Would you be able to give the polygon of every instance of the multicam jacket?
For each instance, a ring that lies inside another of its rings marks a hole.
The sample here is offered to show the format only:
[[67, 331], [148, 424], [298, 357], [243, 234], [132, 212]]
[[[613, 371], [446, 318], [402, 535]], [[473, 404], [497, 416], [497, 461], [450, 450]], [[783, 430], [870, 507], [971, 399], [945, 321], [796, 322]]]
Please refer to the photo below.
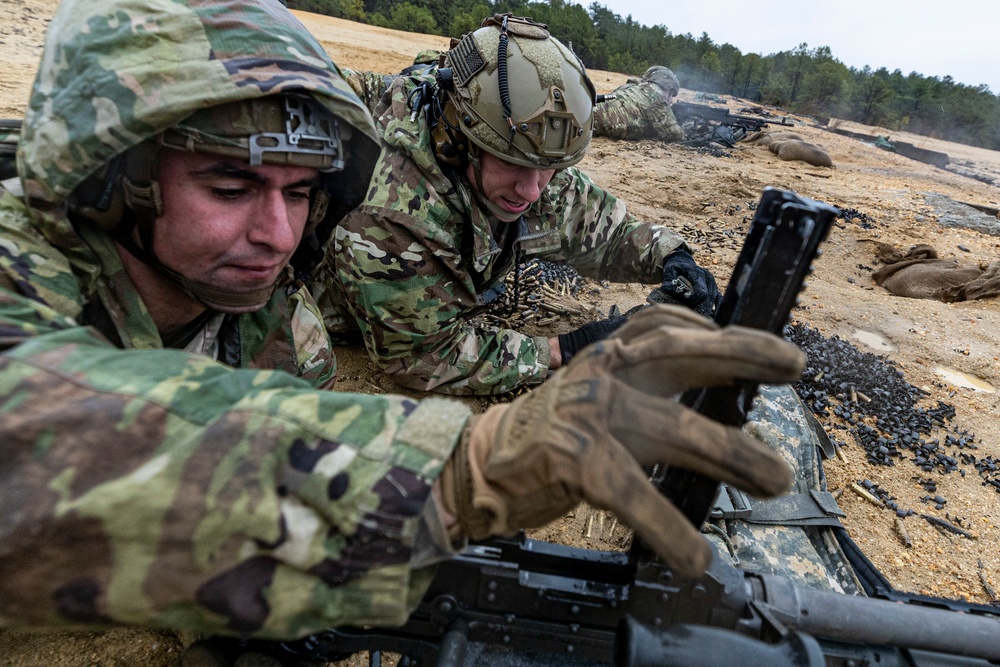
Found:
[[67, 214], [66, 196], [107, 160], [205, 106], [289, 90], [305, 90], [344, 121], [355, 163], [367, 181], [362, 153], [376, 154], [371, 118], [320, 46], [279, 2], [264, 0], [64, 0], [52, 20], [19, 145], [18, 162], [23, 199], [8, 193], [0, 200], [0, 584], [0, 624], [123, 623], [271, 637], [292, 637], [333, 625], [401, 624], [429, 581], [431, 566], [449, 547], [428, 490], [468, 420], [468, 408], [439, 398], [422, 403], [400, 397], [352, 395], [326, 391], [336, 371], [329, 338], [305, 278], [295, 276], [260, 312], [229, 318], [220, 329], [219, 360], [165, 346], [121, 264], [108, 234]]
[[543, 381], [549, 368], [550, 354], [547, 338], [535, 338], [509, 329], [489, 330], [475, 327], [469, 318], [493, 298], [520, 256], [535, 255], [551, 261], [568, 261], [584, 276], [615, 281], [660, 283], [664, 257], [684, 242], [679, 235], [662, 226], [638, 221], [620, 200], [598, 187], [582, 171], [571, 167], [558, 172], [540, 198], [517, 223], [499, 223], [488, 215], [464, 176], [437, 162], [426, 117], [413, 114], [407, 103], [414, 88], [427, 78], [399, 76], [390, 90], [389, 107], [376, 113], [384, 145], [365, 201], [337, 225], [333, 267], [345, 301], [373, 359], [399, 383], [410, 388], [454, 394], [496, 394]]
[[639, 80], [629, 82], [615, 89], [609, 96], [614, 97], [596, 105], [594, 113], [594, 135], [616, 139], [639, 140], [646, 139], [673, 142], [684, 139], [685, 133], [678, 123], [672, 111], [662, 88], [652, 82]]
[[373, 113], [378, 106], [383, 95], [391, 84], [396, 75], [381, 74], [373, 72], [353, 70], [344, 68], [342, 73], [353, 90], [369, 110]]

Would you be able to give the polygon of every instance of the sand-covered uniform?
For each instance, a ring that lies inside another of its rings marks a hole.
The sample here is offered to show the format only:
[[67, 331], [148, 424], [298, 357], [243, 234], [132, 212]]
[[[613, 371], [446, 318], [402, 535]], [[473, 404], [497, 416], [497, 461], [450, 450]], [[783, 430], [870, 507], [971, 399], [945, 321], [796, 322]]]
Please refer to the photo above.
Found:
[[499, 294], [506, 276], [520, 259], [535, 256], [548, 260], [569, 262], [584, 276], [623, 282], [660, 283], [665, 255], [684, 244], [682, 237], [664, 226], [636, 220], [622, 201], [600, 188], [578, 168], [559, 170], [541, 196], [517, 222], [503, 223], [492, 217], [463, 174], [437, 162], [426, 117], [407, 106], [415, 88], [432, 78], [399, 77], [391, 89], [391, 106], [376, 115], [383, 146], [365, 201], [337, 226], [333, 262], [342, 295], [355, 320], [340, 323], [344, 328], [359, 327], [371, 357], [397, 382], [410, 388], [454, 394], [494, 394], [541, 382], [549, 371], [550, 354], [547, 338], [529, 336], [510, 329], [485, 329], [474, 326], [469, 319]]
[[685, 134], [675, 117], [663, 88], [652, 82], [644, 80], [629, 81], [615, 89], [606, 100], [596, 105], [594, 111], [594, 135], [617, 139], [638, 140], [647, 139], [672, 142], [683, 140]]
[[422, 403], [399, 397], [328, 392], [336, 371], [331, 343], [302, 265], [295, 264], [263, 309], [250, 314], [210, 318], [182, 349], [167, 348], [122, 265], [108, 233], [68, 212], [67, 197], [115, 156], [205, 107], [291, 91], [305, 92], [339, 118], [356, 166], [362, 151], [377, 151], [370, 116], [319, 45], [280, 3], [235, 1], [64, 0], [52, 21], [18, 147], [21, 198], [9, 192], [0, 199], [0, 444], [0, 624], [115, 623], [287, 638], [334, 625], [401, 624], [449, 545], [429, 496], [430, 486], [459, 438], [469, 415], [466, 407], [440, 399]]

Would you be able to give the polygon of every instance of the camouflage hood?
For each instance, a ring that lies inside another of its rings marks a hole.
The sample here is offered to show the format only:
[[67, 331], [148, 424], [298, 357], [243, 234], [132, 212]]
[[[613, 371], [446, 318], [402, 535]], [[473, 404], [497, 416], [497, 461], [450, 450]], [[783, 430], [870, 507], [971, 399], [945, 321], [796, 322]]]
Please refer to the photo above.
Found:
[[201, 108], [293, 90], [309, 92], [316, 100], [353, 127], [348, 149], [356, 159], [346, 170], [358, 171], [374, 161], [378, 151], [372, 119], [322, 47], [278, 0], [63, 0], [49, 26], [43, 58], [34, 84], [19, 148], [19, 172], [30, 202], [44, 212], [43, 233], [54, 244], [69, 250], [77, 237], [62, 213], [64, 199], [87, 177], [101, 169], [110, 158], [155, 135]]

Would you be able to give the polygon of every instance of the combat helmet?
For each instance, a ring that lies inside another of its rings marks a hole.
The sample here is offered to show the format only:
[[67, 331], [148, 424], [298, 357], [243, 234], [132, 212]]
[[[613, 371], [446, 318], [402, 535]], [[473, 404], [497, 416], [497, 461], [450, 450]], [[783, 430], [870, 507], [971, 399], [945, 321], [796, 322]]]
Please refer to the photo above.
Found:
[[671, 70], [664, 66], [650, 66], [643, 75], [642, 79], [655, 84], [665, 91], [677, 96], [680, 91], [680, 85], [676, 76]]
[[445, 91], [446, 101], [443, 126], [450, 131], [444, 139], [440, 130], [435, 138], [439, 155], [448, 161], [469, 151], [463, 137], [477, 147], [505, 161], [526, 167], [549, 169], [571, 166], [583, 158], [591, 139], [596, 92], [583, 64], [573, 52], [550, 35], [546, 25], [509, 14], [498, 14], [483, 21], [482, 27], [453, 42], [437, 75], [438, 85]]
[[[108, 231], [135, 257], [156, 269], [188, 294], [210, 308], [224, 312], [244, 312], [258, 308], [267, 302], [276, 285], [250, 292], [233, 293], [187, 279], [159, 262], [154, 245], [153, 222], [164, 213], [158, 175], [159, 157], [163, 148], [216, 155], [251, 165], [284, 165], [314, 168], [320, 172], [321, 184], [311, 195], [309, 216], [300, 248], [291, 263], [302, 262], [307, 251], [318, 249], [331, 230], [324, 229], [317, 240], [317, 231], [326, 218], [331, 201], [330, 192], [348, 190], [341, 181], [351, 175], [342, 173], [347, 162], [352, 133], [350, 125], [341, 122], [328, 110], [305, 93], [284, 93], [241, 100], [202, 109], [113, 159], [103, 172], [83, 183], [69, 200], [71, 210]], [[354, 202], [338, 202], [338, 206], [351, 206]], [[138, 242], [132, 235], [133, 228], [138, 231]], [[315, 257], [307, 261], [312, 265], [318, 262]]]

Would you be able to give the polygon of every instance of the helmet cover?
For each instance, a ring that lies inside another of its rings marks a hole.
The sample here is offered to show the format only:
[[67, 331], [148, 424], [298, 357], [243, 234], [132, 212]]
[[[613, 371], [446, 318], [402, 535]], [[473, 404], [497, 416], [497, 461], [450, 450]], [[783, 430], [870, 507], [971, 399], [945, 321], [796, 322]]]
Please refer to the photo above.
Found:
[[679, 82], [675, 74], [669, 69], [663, 66], [653, 66], [648, 68], [642, 77], [643, 80], [651, 82], [658, 86], [666, 92], [670, 92], [675, 96], [679, 94], [680, 90]]
[[452, 69], [452, 86], [449, 96], [457, 111], [458, 125], [464, 135], [480, 148], [508, 162], [535, 168], [562, 168], [576, 163], [584, 156], [591, 139], [596, 91], [579, 57], [549, 34], [546, 26], [530, 19], [498, 14], [484, 21], [481, 28], [464, 36], [446, 55], [445, 66]]

